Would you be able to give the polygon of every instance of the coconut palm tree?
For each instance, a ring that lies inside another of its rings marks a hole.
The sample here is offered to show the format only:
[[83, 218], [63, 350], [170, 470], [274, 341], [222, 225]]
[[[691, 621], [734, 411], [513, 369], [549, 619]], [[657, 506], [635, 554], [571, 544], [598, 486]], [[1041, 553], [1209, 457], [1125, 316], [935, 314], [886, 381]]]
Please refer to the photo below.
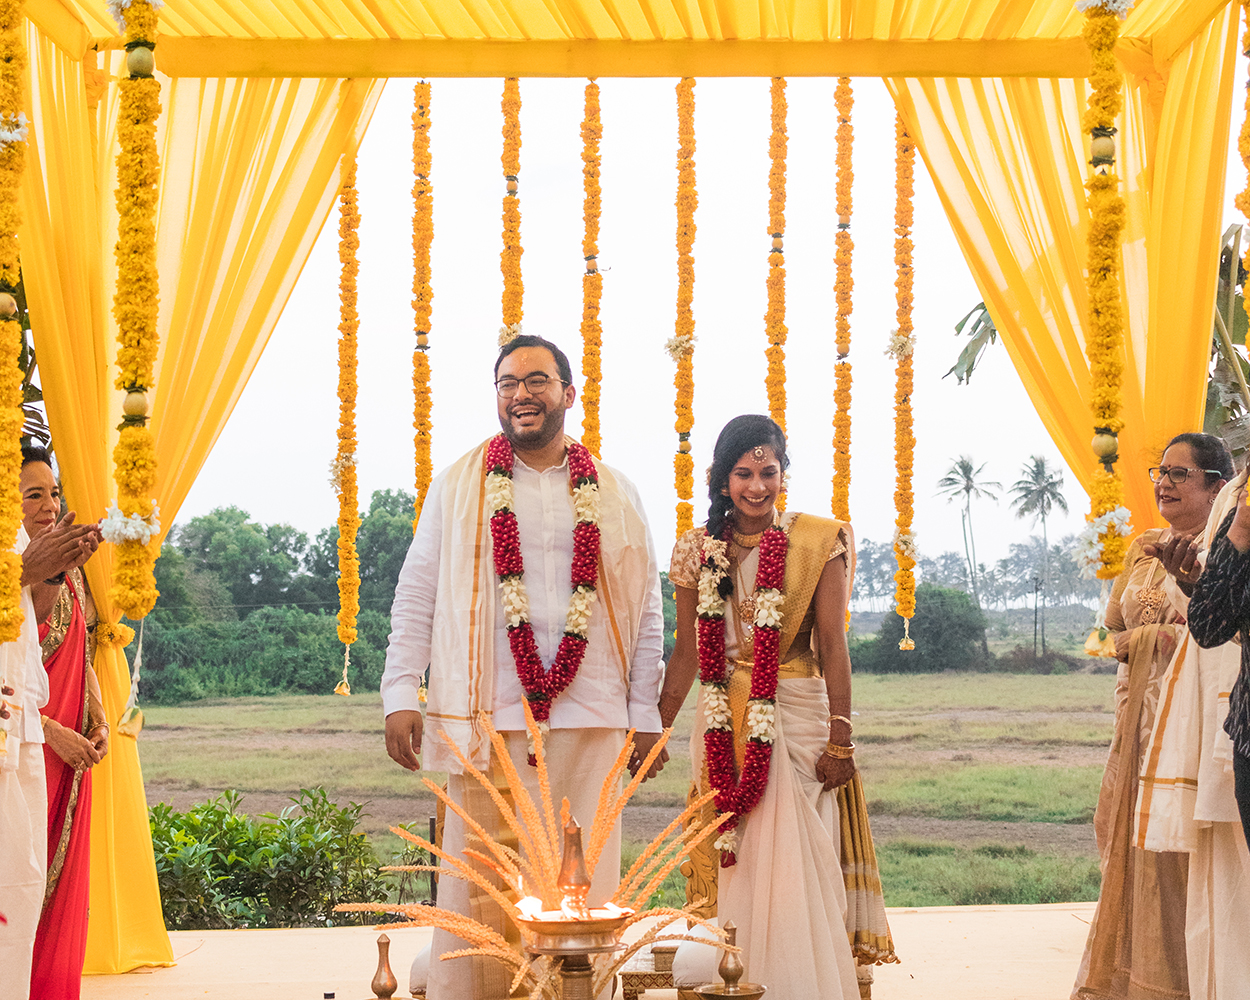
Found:
[[1045, 594], [1049, 581], [1049, 548], [1047, 530], [1047, 516], [1056, 508], [1066, 514], [1070, 510], [1062, 492], [1063, 482], [1063, 472], [1049, 465], [1044, 456], [1032, 456], [1022, 469], [1022, 476], [1009, 488], [1012, 495], [1011, 507], [1019, 518], [1033, 516], [1035, 523], [1040, 520], [1043, 533], [1043, 558], [1041, 632], [1042, 653], [1045, 654]]
[[1004, 487], [999, 483], [980, 479], [986, 465], [977, 467], [970, 456], [964, 455], [954, 461], [947, 473], [938, 483], [938, 495], [946, 496], [949, 503], [962, 496], [961, 522], [969, 577], [975, 602], [981, 607], [979, 592], [975, 543], [972, 527], [971, 502], [973, 498], [979, 499], [998, 500], [998, 491]]

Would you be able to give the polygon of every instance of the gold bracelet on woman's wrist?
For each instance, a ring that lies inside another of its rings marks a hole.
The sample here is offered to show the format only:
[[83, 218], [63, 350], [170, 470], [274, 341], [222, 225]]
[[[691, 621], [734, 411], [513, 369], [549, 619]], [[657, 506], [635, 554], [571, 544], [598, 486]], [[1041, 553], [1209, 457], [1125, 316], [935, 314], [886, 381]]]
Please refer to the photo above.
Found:
[[824, 754], [836, 759], [849, 759], [853, 757], [855, 749], [855, 745], [853, 742], [848, 745], [842, 745], [829, 741], [825, 749]]

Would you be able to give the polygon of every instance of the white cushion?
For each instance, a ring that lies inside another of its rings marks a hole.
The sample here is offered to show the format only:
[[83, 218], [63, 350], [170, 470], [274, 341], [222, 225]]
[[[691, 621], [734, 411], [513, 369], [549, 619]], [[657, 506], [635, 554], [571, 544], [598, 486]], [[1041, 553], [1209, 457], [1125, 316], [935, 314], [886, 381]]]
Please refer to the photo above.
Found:
[[[687, 989], [719, 981], [717, 970], [722, 952], [714, 946], [691, 941], [681, 941], [673, 960], [672, 974], [675, 987]], [[700, 925], [696, 925], [687, 932], [689, 936], [715, 940], [716, 936], [709, 930]]]
[[431, 946], [428, 945], [418, 953], [411, 966], [409, 980], [409, 992], [414, 995], [426, 993], [429, 976], [431, 956]]

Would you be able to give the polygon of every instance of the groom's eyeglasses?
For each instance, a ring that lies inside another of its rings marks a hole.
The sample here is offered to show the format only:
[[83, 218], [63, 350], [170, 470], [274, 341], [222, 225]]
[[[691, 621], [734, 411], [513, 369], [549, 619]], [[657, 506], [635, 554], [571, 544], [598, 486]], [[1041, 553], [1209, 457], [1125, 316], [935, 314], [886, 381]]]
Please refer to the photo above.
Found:
[[1219, 470], [1201, 469], [1173, 466], [1175, 467], [1153, 467], [1147, 470], [1150, 478], [1156, 484], [1162, 481], [1165, 476], [1174, 484], [1180, 484], [1186, 481], [1190, 473], [1204, 473], [1208, 475], [1220, 476], [1224, 475]]
[[540, 395], [545, 391], [550, 383], [555, 382], [565, 384], [562, 379], [552, 377], [541, 373], [529, 375], [520, 380], [514, 377], [505, 377], [494, 382], [499, 397], [507, 399], [515, 396], [522, 381], [531, 395]]

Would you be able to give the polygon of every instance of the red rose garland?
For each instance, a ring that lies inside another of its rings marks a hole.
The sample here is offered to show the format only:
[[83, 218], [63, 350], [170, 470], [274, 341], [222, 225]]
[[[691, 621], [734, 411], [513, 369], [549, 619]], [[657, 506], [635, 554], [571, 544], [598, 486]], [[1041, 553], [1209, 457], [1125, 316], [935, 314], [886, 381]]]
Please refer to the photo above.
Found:
[[761, 537], [755, 587], [757, 606], [754, 635], [754, 658], [747, 718], [748, 733], [741, 776], [736, 773], [733, 722], [727, 691], [729, 671], [725, 654], [724, 585], [727, 580], [728, 562], [726, 552], [732, 526], [727, 525], [723, 539], [704, 538], [699, 587], [697, 642], [707, 728], [704, 737], [709, 779], [716, 792], [716, 810], [734, 814], [724, 821], [715, 845], [721, 852], [721, 867], [735, 865], [736, 826], [759, 802], [768, 781], [775, 731], [775, 699], [778, 681], [781, 613], [788, 535], [779, 526], [770, 527]]
[[[529, 619], [528, 598], [523, 579], [524, 566], [519, 544], [519, 528], [513, 508], [512, 480], [514, 456], [511, 444], [502, 433], [489, 441], [486, 453], [487, 499], [491, 512], [492, 553], [508, 625], [509, 645], [534, 718], [542, 731], [547, 732], [551, 703], [575, 678], [587, 647], [590, 612], [594, 602], [600, 544], [597, 470], [589, 450], [577, 442], [570, 444], [567, 455], [575, 508], [574, 545], [571, 573], [572, 590], [564, 633], [551, 668], [545, 670]], [[528, 763], [537, 764], [532, 748]]]

